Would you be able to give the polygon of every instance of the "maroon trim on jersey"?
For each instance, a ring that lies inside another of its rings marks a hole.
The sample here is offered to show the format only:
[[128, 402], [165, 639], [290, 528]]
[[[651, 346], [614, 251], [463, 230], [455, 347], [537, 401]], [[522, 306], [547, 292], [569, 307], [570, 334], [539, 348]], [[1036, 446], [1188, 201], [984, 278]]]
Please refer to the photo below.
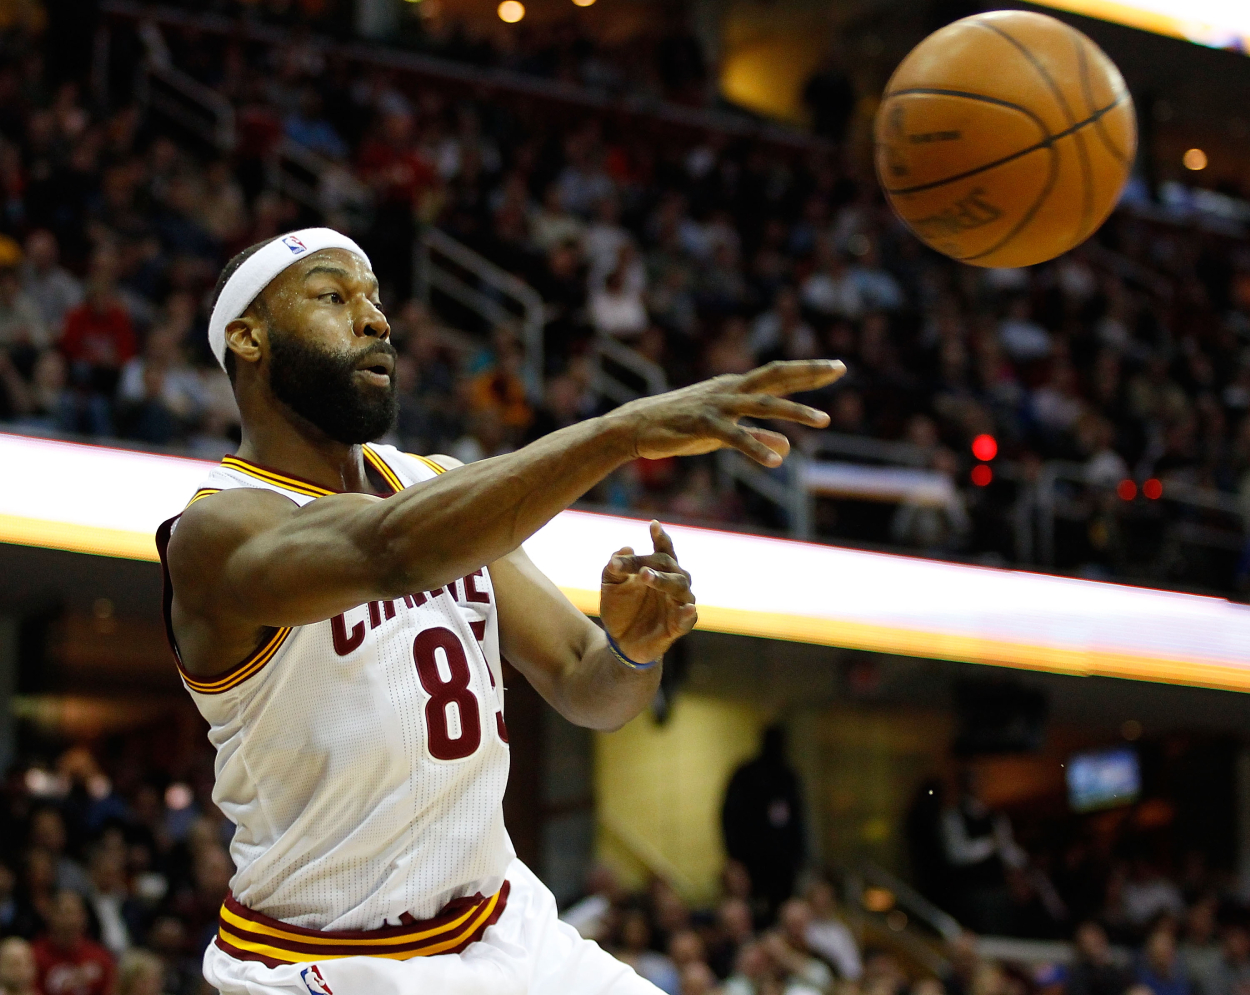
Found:
[[[285, 478], [308, 488], [322, 491], [326, 493], [343, 493], [339, 490], [334, 488], [328, 488], [321, 484], [295, 474], [240, 457], [236, 455], [228, 458], [267, 475], [274, 477]], [[230, 469], [229, 464], [223, 459], [223, 467]], [[271, 481], [279, 486], [280, 481]]]
[[224, 942], [219, 934], [212, 942], [221, 950], [237, 960], [261, 962], [270, 968], [274, 968], [285, 965], [289, 962], [261, 954], [240, 949], [225, 941]]
[[453, 900], [434, 918], [405, 925], [365, 931], [324, 931], [295, 926], [253, 911], [228, 895], [223, 903], [216, 945], [235, 959], [258, 961], [270, 966], [355, 956], [375, 956], [399, 959], [445, 953], [458, 953], [480, 939], [486, 928], [497, 921], [506, 906], [511, 883], [505, 881], [499, 892], [491, 896], [476, 895]]
[[[264, 475], [265, 480], [281, 488], [283, 481], [268, 479], [274, 477], [283, 478], [307, 488], [323, 492], [323, 495], [346, 493], [338, 488], [329, 488], [298, 475], [237, 456], [229, 456], [227, 460], [245, 465]], [[374, 496], [387, 497], [398, 492], [390, 481], [386, 479], [386, 473], [399, 478], [381, 456], [366, 445], [362, 447], [366, 468], [374, 471], [390, 489], [390, 494], [377, 494]], [[223, 467], [230, 469], [229, 461], [223, 460]], [[385, 474], [381, 467], [387, 468]]]

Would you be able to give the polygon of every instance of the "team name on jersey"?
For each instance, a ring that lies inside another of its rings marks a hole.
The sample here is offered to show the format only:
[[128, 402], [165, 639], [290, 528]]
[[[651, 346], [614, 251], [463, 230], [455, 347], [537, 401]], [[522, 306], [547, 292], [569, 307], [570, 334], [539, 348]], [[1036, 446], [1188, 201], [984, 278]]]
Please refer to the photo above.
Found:
[[[420, 607], [433, 598], [444, 596], [459, 604], [478, 604], [489, 606], [491, 602], [490, 592], [479, 588], [478, 579], [483, 577], [483, 571], [479, 569], [461, 579], [431, 591], [405, 595], [401, 599], [372, 601], [367, 604], [369, 630], [378, 629], [386, 621], [397, 617], [399, 604], [410, 610]], [[335, 652], [340, 656], [347, 656], [361, 646], [366, 636], [365, 620], [356, 621], [349, 630], [345, 612], [331, 619], [332, 636]], [[469, 624], [477, 640], [481, 642], [485, 635], [486, 620], [484, 614], [481, 619], [471, 620]]]

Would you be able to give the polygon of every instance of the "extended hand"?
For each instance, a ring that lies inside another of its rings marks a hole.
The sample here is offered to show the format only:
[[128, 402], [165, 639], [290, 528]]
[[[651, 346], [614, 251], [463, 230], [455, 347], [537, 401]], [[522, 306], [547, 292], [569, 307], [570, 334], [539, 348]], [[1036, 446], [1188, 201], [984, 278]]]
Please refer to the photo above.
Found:
[[608, 414], [609, 419], [627, 419], [636, 456], [652, 459], [708, 453], [723, 448], [736, 448], [765, 466], [778, 466], [790, 449], [787, 437], [769, 430], [737, 424], [742, 417], [790, 421], [816, 428], [828, 426], [829, 418], [825, 412], [785, 399], [784, 395], [818, 389], [836, 381], [846, 372], [845, 364], [836, 360], [775, 361], [746, 374], [721, 376], [674, 391], [633, 401]]
[[626, 547], [615, 553], [602, 573], [600, 615], [606, 629], [626, 656], [639, 663], [647, 663], [660, 658], [672, 643], [692, 629], [697, 619], [694, 596], [691, 590], [689, 573], [680, 567], [670, 538], [657, 521], [651, 521], [650, 528], [654, 551], [651, 555], [636, 556], [632, 548]]

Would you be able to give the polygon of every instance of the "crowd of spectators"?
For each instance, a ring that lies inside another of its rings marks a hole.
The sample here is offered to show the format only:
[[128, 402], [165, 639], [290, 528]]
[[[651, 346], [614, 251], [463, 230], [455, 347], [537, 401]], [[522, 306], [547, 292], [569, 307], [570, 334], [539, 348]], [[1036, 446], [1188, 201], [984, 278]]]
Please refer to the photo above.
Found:
[[[713, 902], [692, 903], [660, 877], [630, 891], [607, 864], [590, 868], [584, 894], [564, 904], [561, 918], [617, 955], [669, 995], [1244, 995], [1250, 982], [1250, 903], [1242, 883], [1212, 868], [1178, 838], [1144, 834], [1130, 810], [1104, 852], [1089, 843], [1109, 814], [1071, 819], [1074, 838], [1087, 840], [1053, 863], [1015, 843], [1007, 816], [980, 804], [971, 786], [948, 802], [920, 787], [942, 818], [937, 853], [912, 852], [910, 880], [973, 932], [940, 937], [911, 898], [809, 865], [801, 837], [786, 826], [804, 820], [801, 796], [786, 777], [775, 736], [726, 788], [725, 827], [728, 858]], [[234, 870], [228, 848], [233, 828], [211, 801], [213, 770], [208, 744], [170, 745], [167, 732], [149, 731], [108, 738], [96, 752], [73, 746], [49, 764], [17, 764], [0, 787], [0, 995], [212, 995], [199, 975], [201, 954], [216, 932], [217, 912]], [[989, 957], [977, 939], [984, 935], [1066, 941], [1066, 955], [1050, 944]], [[755, 808], [772, 827], [743, 843]]]
[[828, 995], [835, 990], [852, 991], [862, 983], [873, 991], [882, 971], [899, 973], [898, 963], [890, 956], [862, 958], [858, 941], [841, 916], [835, 883], [824, 876], [814, 877], [799, 896], [789, 898], [775, 908], [753, 891], [750, 876], [741, 862], [729, 861], [723, 876], [724, 897], [711, 909], [692, 909], [665, 881], [655, 878], [641, 894], [626, 891], [608, 866], [595, 866], [588, 879], [590, 894], [565, 910], [561, 918], [609, 950], [668, 995]]
[[[1250, 893], [1176, 835], [1150, 828], [1150, 805], [1070, 820], [1047, 835], [1071, 839], [1058, 860], [1027, 850], [1015, 840], [1010, 816], [984, 803], [973, 768], [966, 768], [948, 793], [937, 779], [920, 783], [907, 825], [911, 886], [958, 923], [940, 923], [917, 896], [865, 885], [860, 873], [848, 876], [811, 868], [804, 841], [802, 797], [778, 728], [767, 731], [759, 755], [738, 768], [726, 789], [722, 820], [727, 854], [716, 902], [692, 907], [663, 879], [652, 878], [642, 890], [629, 891], [606, 864], [591, 868], [584, 896], [565, 907], [562, 918], [586, 936], [593, 937], [670, 995], [1243, 995], [1250, 984]], [[996, 958], [986, 955], [980, 936], [998, 937]], [[1047, 941], [1039, 944], [1003, 944], [1002, 937]]]
[[[1057, 874], [1058, 896], [1071, 913], [1059, 929], [1039, 929], [1010, 914], [981, 924], [984, 932], [1071, 940], [1070, 958], [1029, 952], [1026, 960], [984, 956], [972, 932], [943, 941], [919, 920], [913, 925], [867, 893], [849, 892], [840, 875], [804, 870], [786, 895], [756, 884], [745, 862], [730, 859], [722, 872], [720, 897], [708, 905], [691, 904], [661, 878], [631, 892], [605, 864], [591, 868], [584, 896], [565, 905], [562, 918], [628, 963], [668, 995], [1243, 995], [1250, 980], [1250, 914], [1243, 895], [1194, 859], [1175, 877], [1141, 857], [1113, 863], [1107, 874], [1091, 874], [1088, 867]], [[233, 871], [228, 849], [232, 827], [211, 802], [212, 765], [202, 746], [176, 762], [178, 777], [154, 768], [143, 739], [125, 740], [103, 766], [84, 748], [69, 749], [50, 767], [15, 768], [0, 793], [0, 994], [5, 995], [212, 995], [199, 974], [200, 955], [215, 933], [217, 912]], [[950, 911], [955, 895], [950, 892], [932, 896]], [[932, 956], [916, 957], [916, 941], [928, 945]], [[911, 931], [912, 945], [894, 939], [903, 928]]]
[[186, 782], [158, 778], [139, 757], [113, 765], [114, 783], [86, 749], [69, 749], [51, 769], [34, 768], [12, 772], [0, 795], [0, 991], [4, 995], [212, 995], [200, 975], [200, 954], [215, 933], [217, 912], [234, 871], [227, 847], [233, 828], [211, 802], [211, 760]]
[[[597, 11], [572, 10], [567, 17], [531, 16], [506, 27], [495, 21], [469, 23], [441, 0], [420, 0], [391, 10], [365, 31], [395, 48], [413, 50], [477, 67], [568, 85], [601, 98], [627, 97], [650, 102], [669, 101], [695, 106], [714, 106], [720, 104], [704, 54], [682, 5], [655, 1], [638, 5], [629, 31], [595, 32]], [[360, 28], [359, 6], [349, 0], [208, 0], [171, 0], [163, 6], [201, 13], [212, 12], [261, 29], [274, 28], [295, 34], [341, 37]], [[818, 121], [818, 126], [839, 120], [835, 117]]]
[[841, 903], [835, 878], [822, 874], [806, 875], [795, 895], [773, 908], [752, 890], [750, 877], [741, 864], [730, 860], [724, 872], [721, 898], [710, 908], [692, 908], [660, 878], [635, 893], [623, 888], [607, 867], [595, 867], [588, 880], [588, 895], [565, 910], [563, 918], [585, 935], [594, 938], [669, 995], [1243, 995], [1250, 980], [1250, 913], [1243, 895], [1221, 895], [1208, 881], [1179, 884], [1140, 862], [1107, 890], [1102, 904], [1056, 938], [1069, 941], [1067, 948], [1019, 946], [1017, 954], [985, 955], [977, 935], [967, 931], [945, 941], [923, 927], [911, 927], [933, 956], [917, 957], [914, 946], [890, 940], [891, 930], [910, 928], [898, 909], [883, 918]]
[[[867, 167], [843, 146], [744, 140], [517, 100], [483, 98], [359, 63], [297, 31], [284, 47], [166, 26], [164, 42], [173, 64], [233, 101], [239, 139], [229, 156], [197, 143], [158, 115], [142, 113], [115, 73], [104, 105], [17, 31], [0, 45], [0, 419], [65, 433], [113, 435], [216, 457], [239, 437], [233, 397], [204, 344], [208, 293], [223, 261], [247, 244], [322, 218], [355, 234], [372, 254], [400, 352], [401, 417], [393, 440], [418, 451], [448, 451], [464, 460], [493, 455], [603, 409], [591, 343], [611, 337], [658, 365], [673, 386], [777, 358], [842, 357], [851, 375], [821, 398], [839, 434], [909, 442], [930, 471], [950, 479], [952, 497], [943, 508], [903, 505], [885, 515], [829, 504], [816, 517], [822, 534], [1009, 562], [1025, 554], [1011, 528], [1028, 517], [1023, 496], [1046, 459], [1080, 463], [1084, 489], [1069, 502], [1079, 526], [1059, 534], [1061, 566], [1096, 576], [1128, 576], [1144, 548], [1165, 580], [1231, 589], [1250, 572], [1246, 560], [1195, 570], [1127, 525], [1113, 487], [1127, 479], [1184, 483], [1244, 498], [1250, 494], [1250, 245], [1236, 232], [1160, 220], [1158, 211], [1122, 209], [1087, 247], [1033, 270], [981, 271], [926, 251], [888, 212]], [[476, 328], [468, 314], [432, 313], [413, 297], [413, 236], [431, 222], [529, 282], [545, 299], [545, 392], [526, 393], [517, 327]], [[707, 521], [785, 528], [785, 513], [745, 494], [718, 487], [710, 463], [633, 463], [590, 495], [598, 503]], [[272, 187], [272, 153], [284, 135], [329, 161], [317, 208], [296, 203]], [[970, 441], [984, 433], [997, 439], [1000, 464], [1015, 468], [990, 487], [972, 486]], [[123, 62], [141, 48], [132, 24], [112, 22], [112, 49]], [[813, 95], [845, 91], [845, 78], [828, 70]], [[1137, 182], [1133, 202], [1149, 206], [1149, 192]], [[797, 431], [800, 449], [816, 441]]]

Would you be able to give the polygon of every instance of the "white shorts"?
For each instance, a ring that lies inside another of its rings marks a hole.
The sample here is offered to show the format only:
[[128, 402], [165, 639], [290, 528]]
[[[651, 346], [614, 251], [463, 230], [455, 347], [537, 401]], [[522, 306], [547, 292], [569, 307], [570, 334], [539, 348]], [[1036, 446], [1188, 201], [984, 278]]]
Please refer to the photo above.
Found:
[[660, 990], [558, 919], [554, 896], [520, 860], [514, 860], [506, 873], [511, 886], [505, 910], [495, 924], [487, 928], [481, 939], [460, 953], [418, 957], [403, 961], [361, 956], [269, 967], [259, 962], [237, 960], [210, 942], [203, 959], [204, 977], [223, 995], [662, 995]]

